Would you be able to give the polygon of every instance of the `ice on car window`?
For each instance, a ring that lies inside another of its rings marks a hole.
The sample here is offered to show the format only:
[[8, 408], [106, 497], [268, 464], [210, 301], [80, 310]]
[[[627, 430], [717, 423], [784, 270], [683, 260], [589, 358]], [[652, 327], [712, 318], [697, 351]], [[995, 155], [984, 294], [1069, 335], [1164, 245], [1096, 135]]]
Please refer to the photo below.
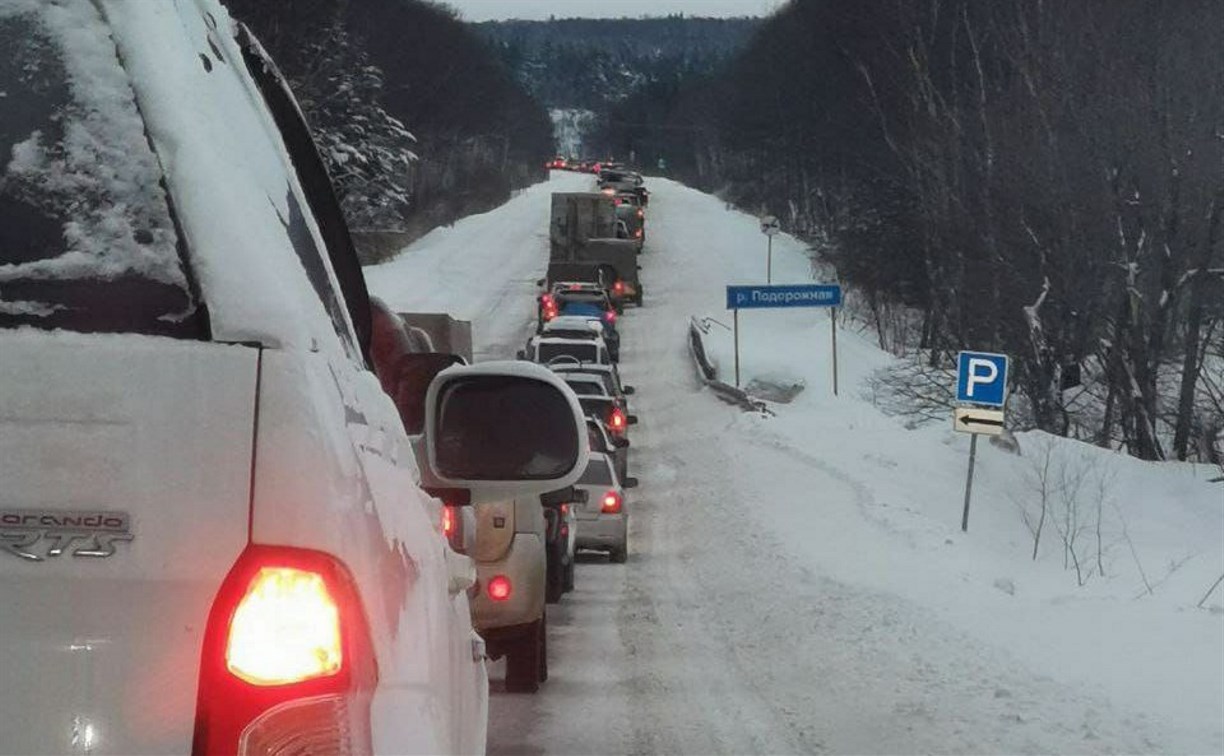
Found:
[[147, 138], [142, 117], [108, 28], [91, 2], [54, 4], [30, 0], [0, 0], [0, 92], [5, 92], [0, 113], [0, 327], [21, 325], [89, 331], [122, 331], [200, 337], [202, 328], [157, 158]]

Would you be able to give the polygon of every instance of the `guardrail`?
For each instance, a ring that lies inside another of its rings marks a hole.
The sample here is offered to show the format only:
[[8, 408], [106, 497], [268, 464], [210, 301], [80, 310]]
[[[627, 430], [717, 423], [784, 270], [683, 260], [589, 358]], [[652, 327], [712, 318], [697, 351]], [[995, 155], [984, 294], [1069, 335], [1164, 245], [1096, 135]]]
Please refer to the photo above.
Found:
[[688, 340], [689, 352], [693, 358], [699, 380], [713, 391], [720, 400], [737, 406], [747, 411], [763, 412], [773, 414], [765, 403], [748, 395], [744, 390], [730, 385], [718, 379], [717, 368], [710, 360], [704, 344], [702, 321], [691, 316]]

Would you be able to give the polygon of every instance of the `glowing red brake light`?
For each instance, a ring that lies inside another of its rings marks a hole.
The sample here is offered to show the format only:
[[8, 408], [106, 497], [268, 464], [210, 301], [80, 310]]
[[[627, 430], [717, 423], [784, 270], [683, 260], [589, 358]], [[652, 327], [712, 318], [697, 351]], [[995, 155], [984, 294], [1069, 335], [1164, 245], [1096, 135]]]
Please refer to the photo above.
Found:
[[620, 512], [622, 507], [622, 498], [616, 491], [608, 491], [603, 498], [601, 504], [601, 512], [608, 514], [615, 514]]
[[512, 585], [510, 580], [504, 575], [497, 575], [490, 580], [487, 587], [487, 592], [490, 598], [494, 601], [505, 601], [509, 599], [512, 593]]
[[604, 314], [604, 320], [609, 324], [614, 324], [616, 321], [616, 315], [614, 311], [606, 311]]
[[644, 219], [644, 210], [638, 208], [637, 213], [637, 217], [640, 219]]
[[618, 294], [624, 293], [625, 289], [625, 285], [623, 281], [616, 281], [613, 287], [614, 292]]
[[231, 619], [226, 650], [227, 669], [236, 676], [254, 685], [268, 686], [290, 684], [338, 673], [343, 661], [338, 608], [320, 574], [287, 567], [264, 567], [252, 580]]
[[442, 510], [442, 534], [449, 538], [454, 534], [456, 526], [456, 515], [454, 507], [449, 505], [445, 505]]
[[569, 504], [563, 502], [560, 506], [560, 514], [563, 516], [567, 515], [569, 511]]
[[636, 229], [634, 233], [634, 237], [637, 238], [642, 238], [643, 234], [643, 233], [642, 229]]
[[347, 754], [370, 752], [370, 699], [379, 678], [367, 624], [354, 581], [343, 564], [328, 554], [301, 549], [252, 545], [243, 553], [220, 587], [205, 628], [192, 753], [282, 754], [308, 752]]
[[608, 427], [615, 431], [622, 431], [626, 426], [626, 419], [624, 413], [618, 408], [613, 408], [609, 416]]

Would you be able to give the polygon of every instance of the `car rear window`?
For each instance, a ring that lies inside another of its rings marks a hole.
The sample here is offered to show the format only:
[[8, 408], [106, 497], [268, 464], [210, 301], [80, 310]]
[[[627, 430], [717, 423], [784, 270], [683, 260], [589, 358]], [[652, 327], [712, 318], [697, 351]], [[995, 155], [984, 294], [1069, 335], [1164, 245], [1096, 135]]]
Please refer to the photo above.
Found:
[[566, 356], [572, 356], [583, 362], [598, 362], [598, 352], [596, 343], [564, 343], [542, 342], [538, 345], [537, 362], [546, 364], [557, 357]]
[[599, 458], [591, 458], [579, 482], [580, 485], [611, 486], [612, 482], [611, 474], [606, 460]]
[[36, 0], [0, 0], [0, 43], [6, 51], [0, 58], [0, 327], [29, 326], [92, 332], [131, 332], [198, 338], [207, 336], [204, 313], [193, 290], [158, 159], [150, 145], [139, 108], [105, 22], [90, 2], [47, 3]]
[[603, 387], [599, 382], [591, 381], [566, 379], [567, 384], [572, 388], [577, 395], [582, 396], [606, 396], [605, 391]]
[[607, 440], [600, 430], [588, 421], [588, 436], [590, 448], [593, 452], [607, 453], [610, 451], [607, 447]]

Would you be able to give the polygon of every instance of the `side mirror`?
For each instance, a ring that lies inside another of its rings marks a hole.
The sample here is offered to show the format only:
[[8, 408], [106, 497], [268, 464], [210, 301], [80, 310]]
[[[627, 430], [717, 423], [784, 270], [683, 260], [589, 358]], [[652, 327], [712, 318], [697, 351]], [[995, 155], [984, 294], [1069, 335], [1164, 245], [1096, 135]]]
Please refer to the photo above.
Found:
[[556, 374], [531, 362], [490, 362], [441, 371], [430, 385], [425, 402], [425, 433], [414, 441], [414, 449], [421, 460], [422, 485], [431, 488], [468, 490], [473, 504], [538, 495], [572, 486], [585, 470], [588, 456], [585, 421], [576, 396]]
[[636, 425], [638, 422], [638, 417], [635, 415], [629, 415], [627, 418], [627, 425]]
[[622, 386], [622, 393], [627, 396], [635, 394], [635, 387], [630, 385], [628, 386]]
[[622, 488], [627, 489], [632, 489], [638, 487], [639, 483], [638, 479], [634, 477], [627, 477], [622, 483]]

